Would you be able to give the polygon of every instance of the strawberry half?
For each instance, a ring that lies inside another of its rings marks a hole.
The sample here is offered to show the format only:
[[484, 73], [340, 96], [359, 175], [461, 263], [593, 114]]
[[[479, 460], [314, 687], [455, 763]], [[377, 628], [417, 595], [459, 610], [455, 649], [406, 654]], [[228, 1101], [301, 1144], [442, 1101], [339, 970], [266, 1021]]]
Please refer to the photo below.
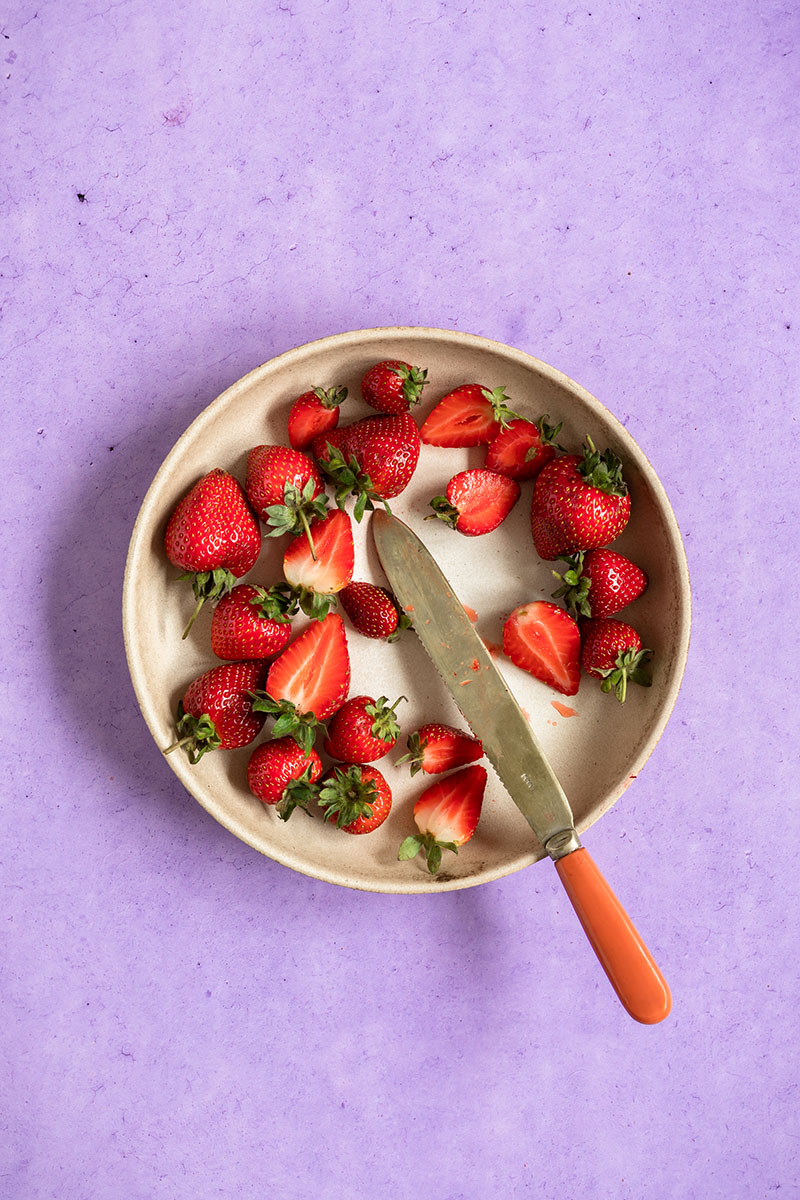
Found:
[[599, 548], [563, 558], [568, 568], [562, 575], [553, 570], [553, 575], [561, 581], [561, 586], [552, 594], [554, 598], [563, 598], [567, 609], [574, 615], [601, 618], [613, 616], [641, 595], [648, 586], [648, 575], [630, 560], [615, 551], [605, 548]]
[[261, 661], [225, 663], [206, 672], [191, 683], [178, 706], [177, 719], [178, 740], [164, 750], [165, 755], [181, 747], [185, 751], [192, 765], [196, 764], [207, 751], [218, 749], [236, 749], [251, 743], [263, 727], [265, 718], [254, 707], [252, 692], [263, 685], [267, 670], [266, 664]]
[[392, 802], [391, 790], [384, 776], [376, 768], [366, 765], [348, 764], [333, 769], [322, 780], [318, 800], [324, 811], [325, 819], [349, 834], [359, 835], [372, 832], [384, 822], [389, 814]]
[[438, 774], [474, 761], [484, 756], [482, 741], [456, 728], [438, 723], [428, 723], [411, 733], [407, 740], [407, 753], [397, 760], [395, 766], [408, 762], [412, 776], [421, 770], [428, 774]]
[[253, 447], [248, 456], [245, 487], [250, 503], [268, 527], [267, 536], [274, 537], [289, 533], [296, 536], [304, 532], [313, 556], [315, 552], [310, 526], [313, 521], [324, 517], [327, 510], [327, 498], [322, 477], [316, 465], [310, 457], [286, 446], [269, 444]]
[[272, 731], [273, 738], [291, 734], [306, 753], [312, 747], [316, 728], [336, 711], [346, 699], [350, 683], [350, 664], [343, 621], [338, 614], [330, 613], [294, 640], [270, 666], [264, 691], [258, 692], [253, 704], [255, 712], [272, 714], [277, 718]]
[[211, 625], [211, 649], [218, 658], [230, 661], [273, 658], [283, 650], [291, 639], [291, 623], [288, 615], [289, 603], [280, 593], [249, 584], [242, 584], [235, 587], [219, 601], [213, 615]]
[[652, 683], [644, 665], [653, 652], [643, 648], [639, 634], [629, 625], [619, 621], [607, 619], [589, 619], [582, 627], [582, 641], [581, 664], [586, 672], [602, 679], [601, 690], [606, 693], [613, 691], [618, 701], [625, 702], [628, 681], [647, 687]]
[[440, 868], [443, 848], [457, 853], [459, 847], [471, 839], [479, 821], [487, 777], [486, 769], [476, 764], [464, 768], [429, 786], [415, 804], [413, 814], [420, 836], [410, 836], [404, 840], [398, 853], [398, 860], [410, 860], [422, 850], [425, 854], [429, 871], [434, 875]]
[[452, 477], [448, 484], [445, 496], [436, 496], [429, 502], [434, 512], [425, 519], [440, 518], [465, 536], [476, 536], [489, 533], [500, 525], [520, 497], [520, 487], [514, 479], [485, 468], [476, 468], [463, 471]]
[[399, 732], [395, 709], [404, 697], [400, 697], [390, 706], [387, 697], [380, 697], [377, 701], [365, 695], [348, 699], [331, 719], [328, 725], [328, 733], [323, 747], [330, 757], [353, 763], [367, 763], [377, 761], [386, 755], [395, 745]]
[[342, 509], [349, 494], [356, 496], [353, 516], [360, 522], [365, 510], [373, 508], [376, 500], [384, 503], [388, 511], [387, 501], [402, 492], [410, 481], [418, 462], [420, 447], [419, 431], [413, 418], [408, 412], [392, 416], [368, 417], [349, 426], [336, 428], [330, 434], [317, 436], [312, 443], [312, 450], [321, 468], [334, 482], [337, 505]]
[[469, 447], [491, 442], [511, 420], [519, 415], [508, 407], [508, 398], [502, 387], [492, 390], [477, 384], [464, 384], [445, 396], [430, 413], [419, 430], [422, 443], [445, 447]]
[[235, 478], [221, 469], [214, 469], [198, 481], [177, 505], [169, 519], [165, 533], [165, 548], [168, 560], [187, 573], [180, 578], [192, 580], [196, 606], [182, 636], [186, 638], [204, 602], [225, 595], [234, 585], [237, 578], [247, 573], [257, 560], [261, 544], [260, 528], [241, 486]]
[[351, 582], [339, 594], [340, 603], [356, 629], [364, 636], [376, 639], [397, 640], [402, 630], [411, 627], [411, 619], [407, 614], [399, 609], [393, 596], [387, 589], [365, 582]]
[[534, 478], [546, 464], [555, 458], [557, 447], [555, 440], [561, 428], [560, 424], [554, 427], [550, 426], [546, 414], [537, 423], [521, 418], [510, 421], [488, 445], [485, 466], [519, 481]]
[[323, 772], [320, 757], [312, 747], [306, 755], [293, 738], [287, 735], [259, 745], [250, 758], [247, 769], [247, 777], [250, 790], [264, 805], [275, 806], [278, 816], [287, 821], [296, 807], [302, 807], [308, 811], [308, 803], [317, 796], [317, 789], [313, 786]]
[[335, 509], [314, 526], [315, 555], [312, 554], [306, 541], [298, 538], [290, 544], [284, 555], [283, 564], [284, 575], [296, 594], [299, 607], [308, 615], [320, 621], [336, 602], [335, 595], [351, 581], [354, 567], [354, 543], [350, 518], [345, 512]]
[[630, 498], [619, 458], [609, 449], [603, 455], [597, 452], [591, 439], [587, 437], [583, 456], [571, 455], [557, 459], [544, 467], [535, 481], [531, 512], [531, 527], [535, 546], [542, 559], [549, 560], [607, 545], [621, 533], [628, 521], [630, 512]]
[[555, 604], [545, 601], [537, 601], [517, 607], [503, 624], [503, 651], [514, 664], [565, 695], [575, 695], [579, 689], [581, 639], [577, 623], [569, 614]]
[[361, 380], [361, 394], [366, 404], [380, 412], [390, 414], [405, 412], [418, 403], [427, 380], [427, 372], [400, 360], [384, 360], [370, 367]]
[[329, 431], [337, 426], [340, 414], [339, 407], [347, 396], [347, 388], [337, 386], [326, 390], [317, 386], [299, 396], [292, 404], [288, 418], [288, 432], [290, 444], [294, 450], [303, 450], [310, 445], [314, 437]]

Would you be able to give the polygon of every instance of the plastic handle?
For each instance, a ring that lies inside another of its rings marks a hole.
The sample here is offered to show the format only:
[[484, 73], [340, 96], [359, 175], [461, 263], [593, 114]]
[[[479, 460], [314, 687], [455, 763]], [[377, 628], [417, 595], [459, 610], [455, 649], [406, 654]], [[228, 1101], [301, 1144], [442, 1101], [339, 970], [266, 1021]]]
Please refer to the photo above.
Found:
[[671, 994], [661, 972], [621, 904], [585, 848], [580, 848], [557, 860], [555, 866], [562, 883], [595, 952], [621, 1002], [631, 1017], [644, 1024], [654, 1024], [666, 1019], [671, 1009]]

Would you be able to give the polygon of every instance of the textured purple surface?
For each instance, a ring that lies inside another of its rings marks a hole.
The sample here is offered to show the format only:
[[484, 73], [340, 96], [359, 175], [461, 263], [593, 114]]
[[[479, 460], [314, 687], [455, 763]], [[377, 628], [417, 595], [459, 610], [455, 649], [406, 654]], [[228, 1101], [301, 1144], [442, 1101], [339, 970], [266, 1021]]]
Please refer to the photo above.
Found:
[[[154, 3], [11, 3], [3, 29], [6, 153], [2, 185], [4, 630], [4, 924], [0, 1193], [11, 1200], [238, 1196], [479, 1200], [485, 1197], [740, 1198], [798, 1195], [796, 777], [797, 717], [788, 690], [794, 660], [784, 624], [795, 591], [785, 565], [796, 560], [797, 282], [797, 23], [783, 4], [693, 4], [674, 13], [649, 6], [474, 3]], [[234, 840], [182, 792], [140, 719], [126, 672], [118, 614], [125, 550], [134, 516], [157, 465], [188, 421], [234, 378], [286, 348], [336, 331], [386, 324], [436, 325], [476, 332], [519, 346], [577, 378], [622, 418], [661, 474], [687, 539], [696, 614], [689, 667], [672, 722], [643, 775], [591, 834], [590, 846], [651, 943], [674, 990], [674, 1015], [659, 1028], [637, 1027], [618, 1008], [547, 863], [489, 886], [441, 896], [399, 898], [347, 892], [289, 872]]]

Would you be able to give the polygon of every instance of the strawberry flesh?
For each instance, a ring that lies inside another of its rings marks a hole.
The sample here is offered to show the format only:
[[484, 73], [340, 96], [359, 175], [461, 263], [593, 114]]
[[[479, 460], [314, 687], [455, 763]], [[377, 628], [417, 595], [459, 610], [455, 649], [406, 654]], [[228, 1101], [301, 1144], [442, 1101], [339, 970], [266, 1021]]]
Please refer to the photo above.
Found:
[[515, 414], [506, 405], [507, 398], [501, 387], [493, 392], [479, 384], [464, 384], [445, 396], [429, 414], [420, 429], [420, 438], [423, 443], [444, 447], [469, 447], [491, 442]]
[[326, 720], [339, 708], [346, 698], [350, 682], [350, 665], [343, 620], [338, 614], [330, 613], [327, 617], [313, 625], [292, 642], [271, 665], [266, 684], [266, 691], [275, 701], [288, 700], [300, 714], [313, 713], [319, 722]]
[[337, 593], [351, 581], [354, 565], [354, 543], [350, 518], [345, 512], [337, 509], [313, 526], [312, 535], [316, 560], [312, 555], [310, 547], [305, 539], [297, 538], [289, 546], [284, 554], [283, 565], [284, 574], [288, 582], [297, 588], [323, 594]]
[[485, 468], [475, 468], [460, 472], [449, 481], [445, 497], [435, 497], [430, 503], [434, 511], [432, 515], [444, 520], [465, 536], [478, 536], [491, 532], [504, 521], [520, 496], [520, 488], [515, 480]]
[[581, 644], [579, 628], [575, 620], [561, 608], [547, 601], [537, 601], [517, 607], [504, 623], [503, 646], [505, 653], [514, 664], [565, 695], [574, 695], [578, 691], [580, 679], [580, 656]]

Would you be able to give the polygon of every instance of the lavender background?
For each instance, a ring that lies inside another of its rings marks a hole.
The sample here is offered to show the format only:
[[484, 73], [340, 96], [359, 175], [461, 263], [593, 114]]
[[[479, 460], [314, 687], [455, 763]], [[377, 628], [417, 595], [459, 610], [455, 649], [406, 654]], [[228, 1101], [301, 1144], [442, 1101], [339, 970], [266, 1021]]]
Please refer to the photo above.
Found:
[[[245, 1197], [481, 1200], [485, 1197], [742, 1198], [798, 1195], [797, 712], [793, 702], [797, 399], [797, 18], [781, 3], [638, 4], [402, 3], [41, 0], [7, 5], [3, 32], [5, 164], [0, 190], [3, 303], [4, 903], [0, 1191], [8, 1200]], [[287, 348], [333, 332], [385, 324], [435, 325], [484, 334], [534, 353], [583, 383], [621, 417], [661, 474], [686, 538], [696, 602], [692, 654], [675, 714], [647, 769], [591, 835], [591, 848], [649, 939], [674, 990], [674, 1015], [658, 1028], [637, 1027], [616, 1004], [547, 863], [478, 890], [409, 899], [345, 891], [290, 872], [235, 841], [183, 793], [137, 714], [119, 632], [121, 579], [130, 526], [157, 465], [190, 419], [240, 374]]]

